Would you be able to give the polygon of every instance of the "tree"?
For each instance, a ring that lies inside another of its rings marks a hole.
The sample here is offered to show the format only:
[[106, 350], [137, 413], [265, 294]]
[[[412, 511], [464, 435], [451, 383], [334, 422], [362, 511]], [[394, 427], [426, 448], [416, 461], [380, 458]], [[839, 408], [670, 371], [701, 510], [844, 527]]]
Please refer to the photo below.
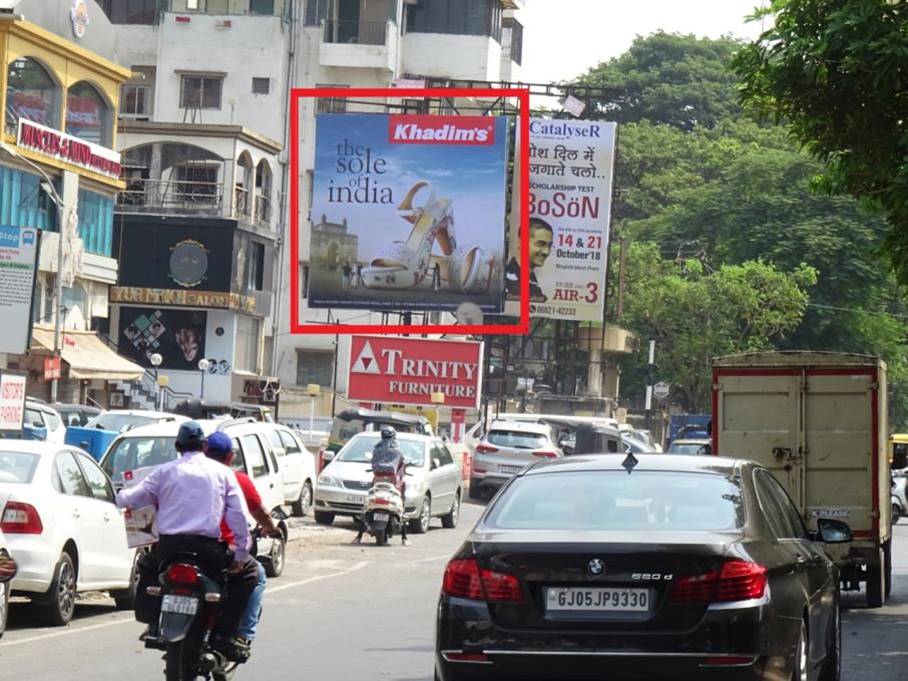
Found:
[[616, 90], [615, 96], [596, 104], [602, 118], [620, 123], [645, 121], [670, 125], [688, 132], [698, 126], [713, 127], [723, 118], [739, 115], [741, 111], [736, 90], [736, 77], [728, 68], [733, 54], [741, 45], [732, 39], [699, 39], [693, 36], [658, 32], [647, 37], [638, 37], [624, 55], [596, 66], [578, 80], [583, 84]]
[[751, 261], [736, 265], [725, 265], [709, 273], [697, 259], [683, 262], [662, 259], [655, 244], [636, 244], [631, 248], [628, 264], [628, 284], [625, 323], [643, 339], [656, 339], [658, 349], [659, 378], [675, 385], [676, 399], [688, 410], [694, 412], [708, 410], [711, 391], [711, 358], [721, 355], [769, 349], [774, 342], [797, 327], [804, 313], [808, 300], [807, 289], [816, 282], [816, 272], [808, 266], [801, 266], [790, 272], [783, 272], [766, 263]]
[[738, 52], [733, 65], [743, 82], [742, 100], [757, 111], [787, 125], [793, 137], [810, 153], [827, 164], [820, 187], [832, 192], [847, 193], [880, 208], [889, 219], [886, 247], [900, 282], [908, 283], [908, 96], [908, 41], [904, 32], [908, 21], [908, 2], [893, 0], [773, 0], [766, 13], [774, 15], [774, 27]]

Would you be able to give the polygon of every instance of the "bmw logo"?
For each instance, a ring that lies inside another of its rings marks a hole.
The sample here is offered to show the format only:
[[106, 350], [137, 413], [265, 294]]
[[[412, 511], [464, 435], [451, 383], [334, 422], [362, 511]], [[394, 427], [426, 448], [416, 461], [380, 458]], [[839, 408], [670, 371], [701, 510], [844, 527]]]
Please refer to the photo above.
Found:
[[596, 576], [600, 575], [604, 572], [605, 568], [603, 562], [599, 559], [594, 559], [589, 562], [588, 566], [588, 570], [590, 574]]

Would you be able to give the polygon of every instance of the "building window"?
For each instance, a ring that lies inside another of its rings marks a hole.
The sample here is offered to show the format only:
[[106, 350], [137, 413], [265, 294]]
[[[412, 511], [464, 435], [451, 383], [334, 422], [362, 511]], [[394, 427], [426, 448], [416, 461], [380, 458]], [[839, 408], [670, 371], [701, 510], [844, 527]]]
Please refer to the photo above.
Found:
[[[331, 98], [319, 97], [317, 101], [317, 113], [344, 113], [347, 109], [347, 100], [344, 98]], [[332, 84], [317, 84], [316, 88], [348, 88], [350, 85]]]
[[246, 288], [249, 290], [260, 291], [264, 290], [265, 249], [264, 243], [252, 242], [250, 245], [250, 252], [247, 260], [246, 275]]
[[270, 93], [270, 79], [268, 78], [252, 77], [252, 94], [261, 95], [266, 95]]
[[21, 227], [30, 227], [42, 229], [56, 230], [57, 219], [57, 209], [41, 186], [42, 178], [35, 174], [0, 165], [0, 224]]
[[523, 27], [516, 19], [508, 17], [502, 20], [502, 46], [505, 58], [509, 59], [517, 65], [521, 65], [522, 61]]
[[221, 109], [221, 101], [223, 80], [223, 76], [205, 76], [183, 75], [181, 81], [180, 106], [186, 109]]
[[133, 24], [152, 25], [156, 23], [158, 10], [158, 0], [100, 0], [99, 4], [112, 23], [117, 24]]
[[200, 6], [200, 0], [186, 0], [186, 10], [199, 10]]
[[196, 203], [214, 203], [218, 195], [218, 167], [211, 164], [183, 164], [174, 167], [176, 192], [185, 202]]
[[113, 198], [85, 190], [79, 190], [77, 211], [79, 236], [83, 240], [85, 251], [108, 257], [112, 256], [113, 220], [114, 202]]
[[258, 359], [260, 343], [260, 323], [258, 319], [240, 313], [237, 317], [234, 369], [258, 374]]
[[250, 14], [257, 15], [274, 15], [274, 0], [250, 0]]
[[24, 57], [13, 61], [8, 67], [7, 78], [7, 108], [5, 117], [7, 131], [15, 135], [19, 118], [29, 120], [51, 128], [59, 129], [59, 116], [60, 88], [47, 70], [35, 59]]
[[306, 350], [297, 350], [297, 362], [296, 385], [307, 385], [311, 383], [330, 388], [332, 385], [334, 369], [334, 353], [330, 352]]
[[120, 109], [120, 116], [126, 118], [142, 119], [147, 120], [149, 116], [149, 109], [150, 89], [148, 86], [127, 84], [122, 86], [121, 92]]
[[301, 295], [302, 299], [308, 299], [309, 277], [309, 265], [301, 265], [301, 276], [302, 290]]
[[422, 0], [417, 4], [407, 5], [407, 31], [411, 32], [490, 36], [500, 42], [502, 18], [500, 0]]
[[70, 87], [67, 93], [66, 120], [66, 132], [89, 142], [110, 147], [112, 142], [111, 108], [94, 86], [86, 82], [79, 82]]
[[322, 22], [328, 19], [329, 0], [306, 0], [304, 23], [307, 26], [320, 26]]

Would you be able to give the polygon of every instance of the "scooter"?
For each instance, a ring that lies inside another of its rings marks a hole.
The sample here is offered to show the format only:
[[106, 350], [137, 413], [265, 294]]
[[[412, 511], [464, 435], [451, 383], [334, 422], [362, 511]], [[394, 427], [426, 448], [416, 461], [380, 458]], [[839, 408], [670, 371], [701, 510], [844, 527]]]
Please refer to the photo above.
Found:
[[377, 545], [386, 545], [391, 537], [400, 533], [404, 509], [403, 502], [399, 491], [393, 481], [395, 476], [376, 473], [364, 504], [362, 517], [356, 520], [359, 529], [374, 537]]

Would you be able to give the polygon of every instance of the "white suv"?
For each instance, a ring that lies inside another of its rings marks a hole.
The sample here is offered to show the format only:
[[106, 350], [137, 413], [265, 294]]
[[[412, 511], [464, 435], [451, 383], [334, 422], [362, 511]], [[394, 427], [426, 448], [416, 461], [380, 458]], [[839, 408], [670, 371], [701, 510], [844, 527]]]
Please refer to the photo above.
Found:
[[[240, 419], [197, 420], [206, 435], [220, 429], [232, 438], [236, 456], [232, 468], [246, 473], [253, 482], [266, 510], [283, 517], [284, 483], [278, 459], [270, 443], [272, 425], [249, 417]], [[113, 441], [101, 460], [101, 466], [111, 479], [115, 487], [120, 488], [124, 483], [124, 472], [164, 464], [178, 457], [174, 444], [181, 422], [171, 421], [137, 427], [122, 434]], [[270, 542], [265, 553], [259, 555], [269, 576], [278, 576], [283, 570], [287, 527], [285, 521], [276, 522], [283, 533], [285, 540]], [[250, 516], [250, 526], [255, 523]], [[259, 549], [264, 548], [265, 539]]]
[[562, 457], [563, 453], [556, 443], [556, 436], [552, 427], [546, 424], [514, 421], [494, 421], [475, 449], [470, 484], [470, 498], [482, 498], [484, 492], [488, 492], [498, 489], [527, 466], [542, 459]]

